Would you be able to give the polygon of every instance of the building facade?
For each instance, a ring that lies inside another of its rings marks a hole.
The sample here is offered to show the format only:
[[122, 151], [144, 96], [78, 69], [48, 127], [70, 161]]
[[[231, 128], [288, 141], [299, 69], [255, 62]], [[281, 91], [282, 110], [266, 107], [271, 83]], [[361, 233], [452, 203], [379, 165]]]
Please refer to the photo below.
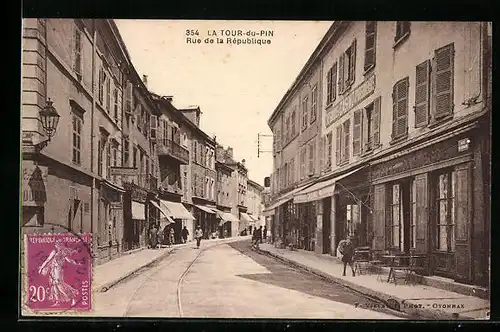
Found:
[[254, 221], [252, 225], [257, 228], [265, 225], [265, 219], [262, 214], [264, 206], [263, 196], [263, 192], [264, 188], [256, 182], [248, 179], [247, 184], [247, 193], [246, 197], [247, 205], [247, 213], [250, 217]]
[[[339, 240], [350, 235], [359, 246], [367, 245], [378, 251], [422, 253], [429, 258], [426, 274], [447, 277], [460, 282], [487, 286], [489, 278], [490, 218], [488, 211], [490, 204], [490, 122], [491, 100], [490, 92], [491, 49], [489, 24], [479, 22], [352, 22], [336, 21], [318, 46], [308, 63], [321, 63], [320, 137], [318, 141], [319, 178], [311, 185], [292, 194], [295, 206], [313, 202], [316, 219], [316, 251], [335, 255]], [[279, 133], [279, 120], [286, 113], [281, 106], [273, 114], [269, 122], [275, 136]], [[284, 194], [274, 198], [268, 209], [282, 223], [279, 213]], [[276, 172], [283, 167], [276, 160], [273, 186], [276, 194]], [[309, 70], [307, 64], [298, 78], [306, 76]]]

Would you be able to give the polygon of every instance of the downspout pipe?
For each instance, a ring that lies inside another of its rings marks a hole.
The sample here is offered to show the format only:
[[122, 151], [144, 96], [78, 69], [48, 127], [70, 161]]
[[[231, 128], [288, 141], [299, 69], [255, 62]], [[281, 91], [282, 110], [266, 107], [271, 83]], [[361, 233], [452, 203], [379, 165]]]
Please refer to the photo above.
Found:
[[[92, 19], [92, 67], [91, 65], [92, 71], [91, 79], [92, 83], [92, 97], [91, 120], [91, 139], [90, 160], [91, 166], [90, 164], [91, 173], [94, 174], [94, 148], [95, 144], [94, 129], [95, 125], [94, 121], [95, 117], [95, 81], [96, 59], [95, 60], [96, 52], [96, 28], [95, 19]], [[90, 217], [90, 222], [91, 234], [94, 235], [94, 210], [95, 209], [94, 202], [94, 197], [96, 190], [96, 179], [95, 174], [92, 178], [91, 196], [90, 205], [91, 216]], [[92, 243], [97, 239], [93, 235], [93, 237]]]

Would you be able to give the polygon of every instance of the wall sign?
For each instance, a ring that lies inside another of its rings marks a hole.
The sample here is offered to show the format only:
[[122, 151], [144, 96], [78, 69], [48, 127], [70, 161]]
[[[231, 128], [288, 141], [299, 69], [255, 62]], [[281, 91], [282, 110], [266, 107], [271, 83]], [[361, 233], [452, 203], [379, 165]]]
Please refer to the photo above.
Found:
[[392, 175], [418, 168], [438, 162], [447, 160], [460, 155], [461, 154], [456, 147], [457, 146], [457, 142], [456, 138], [443, 141], [404, 156], [399, 157], [389, 161], [372, 166], [372, 179], [377, 179], [383, 177]]
[[360, 84], [346, 96], [342, 99], [336, 104], [332, 107], [326, 110], [326, 114], [325, 123], [327, 128], [345, 114], [360, 103], [369, 96], [374, 93], [376, 84], [375, 83], [375, 75], [373, 74]]
[[32, 164], [26, 164], [23, 161], [22, 174], [22, 202], [23, 206], [43, 206], [47, 199], [47, 188], [48, 168], [44, 166], [40, 166]]

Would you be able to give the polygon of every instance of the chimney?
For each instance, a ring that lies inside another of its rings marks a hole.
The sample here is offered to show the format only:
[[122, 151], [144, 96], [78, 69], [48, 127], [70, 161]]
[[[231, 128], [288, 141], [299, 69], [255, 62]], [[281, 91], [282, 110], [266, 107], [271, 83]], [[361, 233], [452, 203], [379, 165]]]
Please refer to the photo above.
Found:
[[227, 147], [227, 153], [226, 151], [227, 156], [230, 156], [228, 157], [233, 158], [233, 148], [231, 147]]
[[148, 77], [147, 75], [143, 75], [143, 82], [146, 87], [147, 89], [148, 87]]

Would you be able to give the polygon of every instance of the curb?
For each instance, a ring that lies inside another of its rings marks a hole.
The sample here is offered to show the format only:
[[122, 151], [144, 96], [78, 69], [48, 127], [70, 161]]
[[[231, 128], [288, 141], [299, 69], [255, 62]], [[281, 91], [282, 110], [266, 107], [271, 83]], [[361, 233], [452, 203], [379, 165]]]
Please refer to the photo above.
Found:
[[[135, 274], [141, 270], [146, 268], [161, 260], [172, 253], [175, 249], [180, 248], [186, 247], [193, 243], [189, 242], [189, 243], [179, 245], [179, 246], [168, 248], [166, 252], [145, 263], [122, 276], [116, 279], [99, 286], [98, 287], [97, 292], [105, 292], [107, 291], [121, 282], [134, 274]], [[210, 243], [227, 243], [241, 241], [247, 239], [244, 237], [232, 237], [230, 238], [226, 238], [220, 239]]]
[[339, 284], [354, 291], [358, 292], [382, 302], [388, 307], [397, 311], [408, 314], [410, 319], [446, 320], [457, 320], [462, 319], [471, 320], [475, 320], [474, 318], [461, 314], [450, 313], [437, 309], [433, 309], [419, 308], [418, 304], [414, 302], [391, 296], [382, 292], [371, 289], [348, 281], [339, 277], [336, 277], [324, 272], [297, 262], [274, 253], [259, 248], [257, 250], [259, 253], [271, 256], [290, 265], [297, 267], [328, 281]]

